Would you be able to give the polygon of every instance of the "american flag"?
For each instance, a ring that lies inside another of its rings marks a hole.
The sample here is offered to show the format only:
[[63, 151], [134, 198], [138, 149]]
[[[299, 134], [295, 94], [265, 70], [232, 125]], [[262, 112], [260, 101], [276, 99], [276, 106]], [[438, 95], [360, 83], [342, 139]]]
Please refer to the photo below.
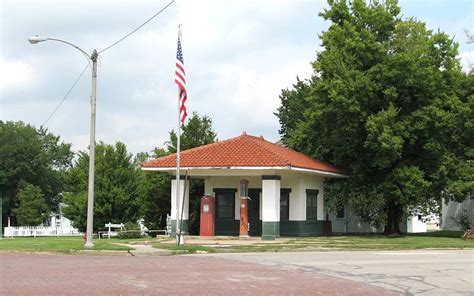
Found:
[[179, 88], [179, 110], [181, 122], [183, 123], [187, 116], [186, 108], [185, 103], [187, 99], [186, 83], [185, 76], [184, 63], [182, 49], [180, 39], [180, 37], [178, 37], [177, 51], [176, 62], [175, 81]]

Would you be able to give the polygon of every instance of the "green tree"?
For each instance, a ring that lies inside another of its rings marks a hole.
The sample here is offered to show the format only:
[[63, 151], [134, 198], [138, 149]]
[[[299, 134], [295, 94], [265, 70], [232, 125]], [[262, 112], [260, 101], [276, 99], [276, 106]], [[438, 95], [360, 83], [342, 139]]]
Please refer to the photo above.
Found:
[[[185, 125], [182, 125], [180, 147], [181, 145], [181, 151], [208, 144], [212, 143], [216, 141], [216, 133], [213, 131], [211, 118], [205, 115], [200, 117], [198, 113], [194, 112]], [[167, 151], [170, 153], [176, 153], [177, 137], [176, 131], [172, 130], [169, 134], [170, 139], [165, 143], [167, 146]]]
[[297, 76], [297, 82], [294, 84], [292, 89], [288, 89], [282, 90], [282, 93], [279, 97], [282, 105], [277, 109], [276, 116], [277, 114], [281, 126], [279, 132], [284, 142], [286, 142], [287, 138], [295, 132], [299, 124], [305, 120], [304, 115], [306, 108], [308, 108], [308, 103], [306, 99], [310, 96], [311, 87], [312, 81], [301, 81]]
[[399, 16], [400, 10], [395, 0], [373, 1], [368, 4], [364, 0], [344, 1], [329, 0], [329, 7], [319, 15], [331, 22], [329, 29], [320, 36], [323, 47], [313, 64], [314, 77], [308, 86], [298, 83], [293, 90], [283, 92], [281, 96], [282, 105], [276, 114], [280, 118], [282, 139], [289, 146], [319, 159], [334, 163], [351, 176], [347, 179], [328, 182], [326, 194], [328, 206], [333, 210], [342, 204], [348, 204], [363, 218], [375, 224], [384, 224], [387, 232], [399, 232], [398, 226], [403, 217], [413, 211], [430, 210], [444, 197], [461, 200], [472, 194], [472, 85], [462, 72], [457, 55], [457, 44], [445, 33], [426, 29], [425, 24], [411, 18], [403, 19]]
[[[105, 224], [109, 222], [116, 223], [136, 222], [139, 217], [139, 203], [141, 199], [140, 178], [140, 171], [131, 154], [127, 152], [126, 145], [118, 141], [114, 146], [100, 142], [96, 147], [95, 162], [95, 183], [94, 206], [94, 229], [103, 228]], [[81, 151], [70, 173], [70, 192], [64, 196], [65, 203], [68, 205], [64, 210], [64, 215], [73, 221], [75, 227], [85, 231], [86, 225], [87, 193], [88, 185], [88, 174], [89, 156], [87, 152]]]
[[60, 137], [52, 134], [42, 128], [38, 129], [28, 124], [22, 122], [0, 121], [0, 171], [1, 195], [3, 198], [3, 220], [10, 216], [14, 215], [14, 209], [19, 206], [18, 194], [20, 182], [26, 182], [39, 187], [43, 195], [49, 210], [56, 211], [60, 200], [59, 193], [63, 191], [65, 184], [65, 172], [70, 168], [73, 155], [70, 144], [67, 144], [60, 141]]
[[19, 205], [17, 208], [13, 209], [13, 211], [16, 215], [16, 218], [19, 225], [24, 226], [37, 226], [44, 222], [49, 216], [50, 212], [44, 198], [44, 196], [40, 188], [40, 187], [24, 182], [22, 182], [19, 187], [18, 195]]

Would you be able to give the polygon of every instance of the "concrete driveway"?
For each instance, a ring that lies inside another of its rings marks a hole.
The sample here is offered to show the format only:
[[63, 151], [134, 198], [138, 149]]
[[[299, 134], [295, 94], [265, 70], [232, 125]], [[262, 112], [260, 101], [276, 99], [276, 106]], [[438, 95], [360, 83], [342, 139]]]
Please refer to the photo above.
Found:
[[258, 263], [290, 270], [300, 270], [308, 274], [329, 275], [388, 289], [408, 295], [474, 295], [474, 250], [421, 250], [419, 251], [344, 251], [310, 252], [264, 253], [230, 254], [218, 254], [208, 255], [217, 258], [223, 258], [246, 262]]

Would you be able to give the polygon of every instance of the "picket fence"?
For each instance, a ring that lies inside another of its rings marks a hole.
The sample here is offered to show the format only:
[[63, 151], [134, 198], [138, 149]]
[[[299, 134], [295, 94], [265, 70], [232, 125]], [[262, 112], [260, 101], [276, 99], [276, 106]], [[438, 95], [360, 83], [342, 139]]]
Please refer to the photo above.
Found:
[[17, 226], [13, 227], [4, 227], [4, 237], [25, 236], [34, 236], [32, 237], [41, 236], [79, 236], [84, 235], [76, 229], [72, 227], [56, 227], [34, 226]]

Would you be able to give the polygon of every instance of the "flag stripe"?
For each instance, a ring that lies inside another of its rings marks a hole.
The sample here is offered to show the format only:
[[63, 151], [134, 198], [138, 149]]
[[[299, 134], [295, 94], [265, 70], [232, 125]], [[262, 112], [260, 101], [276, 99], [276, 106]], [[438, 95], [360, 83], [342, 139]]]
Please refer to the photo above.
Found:
[[181, 81], [183, 85], [184, 83], [185, 85], [185, 80], [184, 76], [180, 73], [176, 71], [175, 76], [176, 74], [175, 80]]
[[183, 55], [179, 36], [178, 39], [176, 61], [175, 78], [175, 82], [178, 86], [179, 90], [179, 109], [180, 119], [183, 123], [187, 116], [187, 110], [185, 104], [187, 100], [187, 95], [186, 84]]

